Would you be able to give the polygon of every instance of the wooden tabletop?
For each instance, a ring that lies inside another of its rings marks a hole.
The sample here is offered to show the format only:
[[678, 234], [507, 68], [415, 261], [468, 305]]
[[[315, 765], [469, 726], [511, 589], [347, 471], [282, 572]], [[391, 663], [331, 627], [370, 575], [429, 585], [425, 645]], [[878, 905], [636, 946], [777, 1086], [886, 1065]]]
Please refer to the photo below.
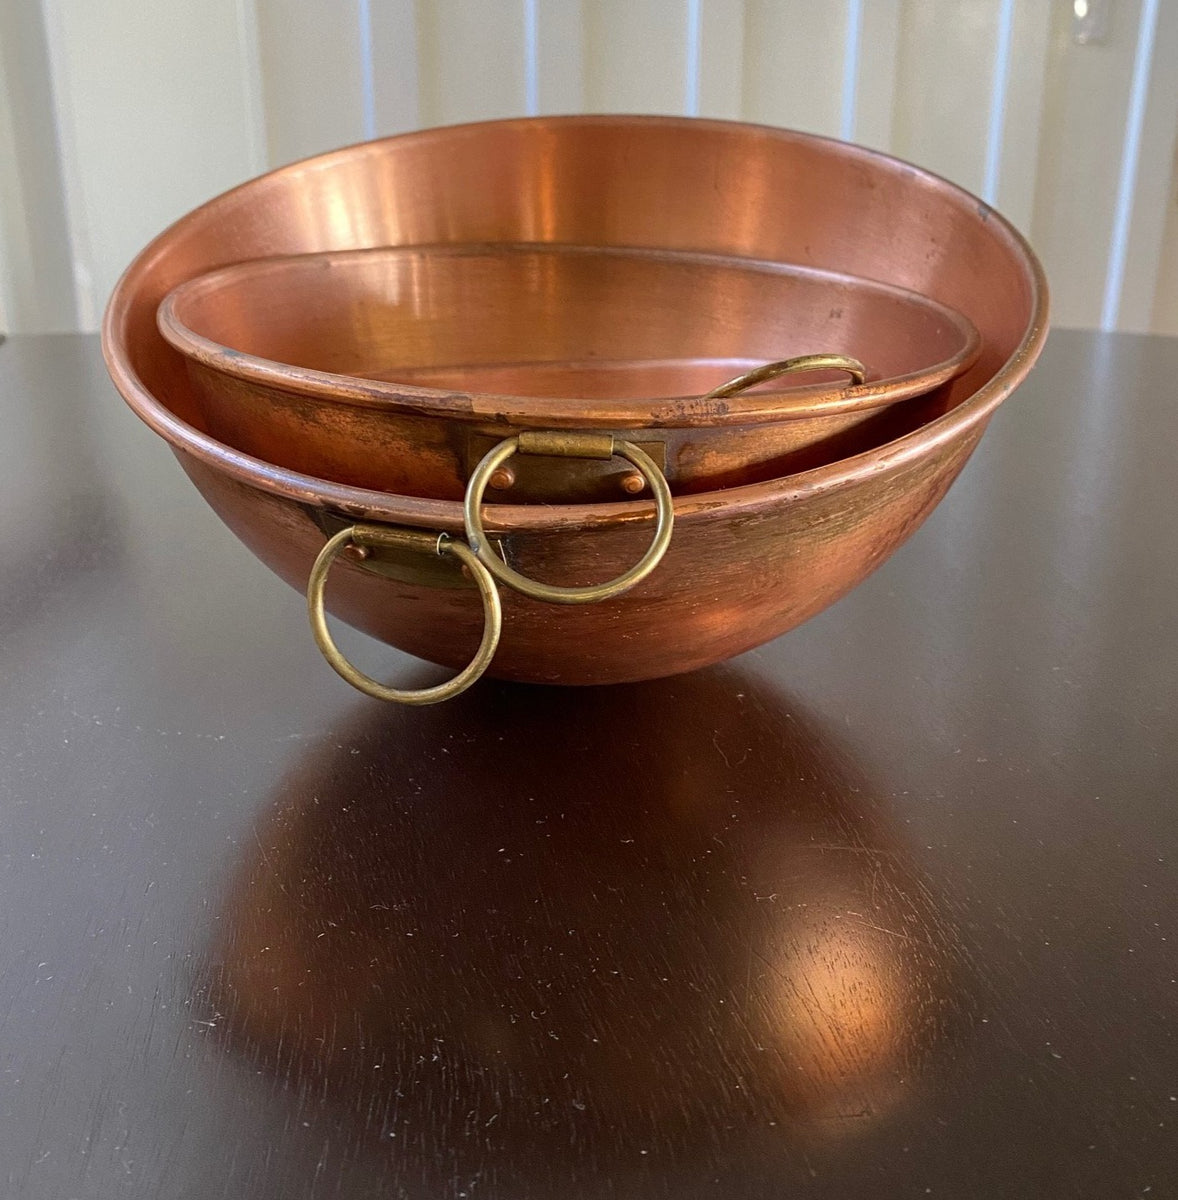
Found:
[[[872, 1197], [1166, 1197], [1178, 1195], [1178, 403], [1178, 340], [1053, 333], [1039, 368], [999, 414], [960, 482], [908, 546], [853, 594], [796, 632], [722, 667], [678, 679], [616, 689], [554, 690], [485, 683], [432, 710], [403, 710], [361, 698], [333, 675], [312, 645], [302, 598], [272, 577], [206, 508], [165, 448], [118, 401], [92, 337], [15, 338], [0, 346], [0, 1187], [3, 1197], [323, 1198]], [[345, 644], [371, 670], [417, 685], [441, 674], [354, 634]]]

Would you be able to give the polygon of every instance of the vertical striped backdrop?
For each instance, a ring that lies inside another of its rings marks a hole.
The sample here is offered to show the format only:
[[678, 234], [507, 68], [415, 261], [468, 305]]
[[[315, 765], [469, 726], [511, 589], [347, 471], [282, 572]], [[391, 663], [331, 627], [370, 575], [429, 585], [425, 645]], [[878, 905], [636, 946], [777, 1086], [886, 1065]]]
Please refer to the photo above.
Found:
[[[995, 204], [1029, 235], [1050, 273], [1056, 324], [1178, 333], [1178, 206], [1175, 195], [1175, 134], [1178, 127], [1178, 3], [1173, 0], [152, 0], [0, 0], [0, 326], [13, 332], [95, 327], [118, 272], [151, 235], [198, 202], [271, 166], [357, 140], [427, 125], [509, 115], [580, 111], [647, 111], [743, 118], [831, 134], [888, 150], [948, 176]], [[1076, 4], [1107, 19], [1103, 38], [1086, 44], [1076, 38]]]

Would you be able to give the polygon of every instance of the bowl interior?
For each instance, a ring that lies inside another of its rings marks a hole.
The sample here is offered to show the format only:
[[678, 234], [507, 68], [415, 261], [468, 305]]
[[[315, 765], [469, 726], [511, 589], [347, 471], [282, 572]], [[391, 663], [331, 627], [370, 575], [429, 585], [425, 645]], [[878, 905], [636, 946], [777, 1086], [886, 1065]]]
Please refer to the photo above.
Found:
[[[874, 393], [896, 399], [929, 389], [969, 366], [980, 349], [976, 332], [966, 318], [912, 291], [810, 268], [701, 254], [548, 245], [450, 246], [372, 249], [245, 262], [199, 277], [171, 293], [160, 310], [160, 329], [175, 347], [233, 376], [256, 374], [260, 363], [285, 365], [284, 387], [346, 396], [349, 377], [386, 384], [389, 397], [413, 388], [426, 410], [434, 392], [465, 391], [531, 397], [632, 401], [627, 416], [651, 407], [641, 401], [700, 394], [763, 362], [814, 353], [844, 354], [866, 364]], [[848, 394], [846, 374], [819, 370], [761, 385], [760, 392], [797, 394], [799, 404], [812, 405], [827, 393]]]

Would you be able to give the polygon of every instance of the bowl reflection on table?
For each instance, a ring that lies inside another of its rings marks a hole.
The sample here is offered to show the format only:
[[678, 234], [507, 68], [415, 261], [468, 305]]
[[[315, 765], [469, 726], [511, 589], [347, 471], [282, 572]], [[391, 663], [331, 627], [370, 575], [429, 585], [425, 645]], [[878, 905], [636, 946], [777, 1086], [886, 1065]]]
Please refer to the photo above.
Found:
[[412, 713], [365, 706], [353, 725], [293, 771], [256, 829], [255, 852], [242, 864], [209, 956], [202, 1002], [219, 1013], [232, 1051], [307, 1093], [327, 1092], [371, 1134], [423, 1155], [466, 1142], [511, 1161], [637, 1153], [632, 1147], [717, 1144], [734, 1138], [843, 1135], [869, 1127], [916, 1091], [960, 1019], [954, 934], [933, 908], [846, 749], [788, 699], [730, 669], [656, 683], [586, 692], [489, 685], [448, 706]]

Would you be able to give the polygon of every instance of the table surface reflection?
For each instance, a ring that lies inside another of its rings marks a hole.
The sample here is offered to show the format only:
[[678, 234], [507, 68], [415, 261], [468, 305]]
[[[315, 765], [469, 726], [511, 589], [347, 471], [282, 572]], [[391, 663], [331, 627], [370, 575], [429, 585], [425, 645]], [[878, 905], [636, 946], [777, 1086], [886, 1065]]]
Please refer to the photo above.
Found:
[[[206, 509], [165, 449], [117, 400], [92, 337], [15, 338], [0, 346], [0, 665], [0, 1192], [6, 1197], [488, 1197], [1128, 1197], [1178, 1195], [1178, 817], [1178, 484], [1178, 339], [1055, 332], [1037, 371], [1000, 414], [960, 481], [920, 533], [863, 587], [798, 631], [722, 667], [676, 679], [616, 689], [553, 690], [488, 683], [435, 710], [397, 710], [356, 696], [317, 657], [300, 597], [270, 576]], [[391, 678], [420, 683], [439, 674], [355, 634], [345, 644]]]

